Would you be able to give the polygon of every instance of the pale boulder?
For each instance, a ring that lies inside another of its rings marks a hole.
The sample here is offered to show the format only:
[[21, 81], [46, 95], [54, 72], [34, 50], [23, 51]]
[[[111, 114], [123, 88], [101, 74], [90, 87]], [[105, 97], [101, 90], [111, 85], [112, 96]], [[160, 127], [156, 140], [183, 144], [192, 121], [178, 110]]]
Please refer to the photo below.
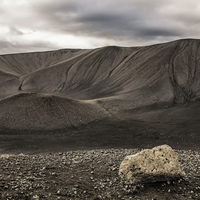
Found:
[[126, 156], [122, 163], [121, 164], [119, 170], [119, 176], [121, 177], [121, 181], [125, 184], [134, 184], [151, 182], [164, 181], [173, 180], [178, 179], [184, 176], [185, 174], [182, 170], [176, 154], [170, 146], [166, 145], [162, 145], [156, 147], [152, 149], [147, 149], [140, 152], [134, 155]]

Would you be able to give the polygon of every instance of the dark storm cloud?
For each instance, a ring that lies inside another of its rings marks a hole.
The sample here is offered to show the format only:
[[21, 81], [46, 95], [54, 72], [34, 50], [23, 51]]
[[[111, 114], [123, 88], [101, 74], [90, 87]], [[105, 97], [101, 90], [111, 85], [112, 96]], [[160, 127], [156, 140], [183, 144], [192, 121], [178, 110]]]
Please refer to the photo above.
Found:
[[178, 36], [178, 33], [175, 31], [171, 31], [166, 29], [152, 28], [145, 28], [138, 30], [137, 35], [139, 37], [146, 38], [146, 37], [150, 39], [150, 38], [159, 36], [164, 37]]
[[64, 1], [60, 0], [54, 3], [52, 0], [50, 4], [45, 4], [41, 5], [38, 8], [42, 14], [42, 17], [50, 21], [48, 28], [78, 35], [82, 35], [96, 37], [113, 38], [111, 39], [125, 38], [130, 39], [134, 37], [141, 37], [141, 39], [144, 35], [146, 39], [154, 37], [164, 36], [168, 37], [173, 36], [178, 36], [178, 31], [173, 27], [166, 27], [157, 19], [156, 14], [157, 10], [159, 10], [159, 6], [161, 6], [160, 1], [152, 1], [152, 3], [147, 3], [147, 1], [108, 1], [94, 1], [90, 0], [82, 1]]

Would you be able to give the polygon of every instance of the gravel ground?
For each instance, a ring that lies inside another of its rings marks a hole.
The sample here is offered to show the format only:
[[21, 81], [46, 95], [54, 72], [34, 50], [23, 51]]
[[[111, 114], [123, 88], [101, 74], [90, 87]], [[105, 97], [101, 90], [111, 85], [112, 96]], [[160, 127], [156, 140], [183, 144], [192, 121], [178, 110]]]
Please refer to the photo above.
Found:
[[99, 150], [79, 151], [70, 151], [66, 152], [31, 155], [1, 155], [0, 160], [0, 199], [18, 200], [29, 199], [35, 200], [46, 199], [50, 200], [61, 199], [132, 199], [151, 199], [171, 199], [200, 199], [200, 153], [194, 151], [176, 150], [181, 165], [186, 174], [185, 178], [181, 180], [155, 183], [141, 185], [136, 188], [132, 186], [123, 186], [120, 182], [118, 171], [120, 164], [125, 156], [137, 153], [141, 149], [97, 149]]

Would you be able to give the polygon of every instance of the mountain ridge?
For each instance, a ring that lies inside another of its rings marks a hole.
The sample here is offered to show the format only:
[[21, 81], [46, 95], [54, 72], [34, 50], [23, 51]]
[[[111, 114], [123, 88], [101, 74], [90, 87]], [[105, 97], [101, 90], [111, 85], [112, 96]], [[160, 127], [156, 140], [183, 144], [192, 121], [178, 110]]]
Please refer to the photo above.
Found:
[[[157, 104], [183, 104], [190, 101], [197, 101], [200, 97], [200, 40], [196, 39], [185, 39], [164, 43], [140, 47], [124, 47], [110, 46], [94, 49], [69, 49], [54, 51], [18, 54], [4, 55], [0, 55], [0, 104], [3, 100], [5, 107], [11, 107], [9, 99], [16, 95], [15, 102], [11, 102], [17, 107], [18, 101], [26, 102], [22, 97], [25, 93], [31, 103], [32, 99], [38, 98], [39, 106], [37, 112], [43, 115], [41, 111], [44, 105], [39, 99], [39, 95], [48, 95], [49, 101], [52, 97], [59, 104], [64, 98], [79, 102], [73, 109], [83, 102], [87, 102], [95, 107], [97, 115], [88, 118], [100, 119], [108, 117], [115, 116], [123, 110], [132, 109]], [[12, 111], [6, 112], [9, 110], [1, 106], [1, 110], [0, 119], [6, 123], [4, 116], [13, 117]], [[25, 125], [21, 124], [21, 128], [26, 127], [32, 117], [30, 114]], [[46, 115], [43, 119], [48, 126], [50, 116]], [[98, 118], [98, 110], [101, 114], [102, 108], [105, 114]], [[55, 108], [57, 104], [52, 104], [51, 109]], [[74, 124], [79, 124], [75, 118]], [[55, 121], [59, 122], [59, 115]], [[31, 109], [31, 105], [29, 105], [28, 111]], [[23, 112], [19, 108], [18, 113]], [[66, 127], [70, 123], [66, 121]], [[87, 105], [84, 109], [88, 110]], [[86, 120], [86, 123], [90, 122]]]

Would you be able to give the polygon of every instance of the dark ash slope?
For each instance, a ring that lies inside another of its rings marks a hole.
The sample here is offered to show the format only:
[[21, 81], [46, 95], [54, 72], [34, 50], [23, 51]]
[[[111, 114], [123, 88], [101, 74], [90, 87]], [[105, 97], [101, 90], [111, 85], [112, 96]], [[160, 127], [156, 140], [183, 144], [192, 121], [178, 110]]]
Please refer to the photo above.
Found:
[[[165, 141], [175, 141], [171, 143], [176, 144], [178, 140], [178, 135], [187, 136], [181, 144], [187, 141], [194, 142], [186, 139], [191, 136], [196, 141], [200, 141], [199, 136], [200, 125], [198, 125], [200, 119], [198, 114], [200, 94], [200, 40], [191, 39], [187, 39], [149, 46], [128, 48], [112, 46], [90, 50], [68, 49], [49, 52], [27, 53], [22, 54], [4, 55], [0, 56], [0, 127], [1, 133], [13, 130], [20, 130], [39, 131], [63, 129], [62, 132], [70, 128], [75, 129], [81, 126], [84, 130], [81, 133], [81, 141], [88, 139], [88, 144], [84, 144], [86, 147], [90, 142], [96, 145], [106, 146], [115, 136], [117, 145], [124, 145], [131, 144], [128, 138], [137, 138], [133, 144], [138, 144], [144, 137], [152, 139], [154, 136], [159, 140], [155, 143], [161, 144]], [[96, 143], [95, 138], [89, 140], [89, 134], [96, 134], [99, 143]], [[119, 130], [120, 137], [113, 133]], [[88, 124], [87, 128], [84, 129], [81, 125]], [[105, 135], [101, 133], [106, 130], [109, 132]], [[100, 134], [104, 135], [101, 142]], [[177, 137], [173, 140], [173, 135]], [[126, 120], [135, 120], [130, 122]]]
[[184, 102], [188, 100], [193, 100], [199, 97], [199, 91], [200, 49], [200, 40], [180, 40], [172, 42], [144, 47], [126, 48], [110, 46], [92, 50], [61, 50], [53, 52], [32, 53], [0, 56], [1, 97], [10, 96], [11, 93], [28, 92], [51, 94], [68, 97], [76, 99], [92, 99], [109, 97], [113, 97], [134, 99], [139, 96], [142, 98], [147, 95], [147, 91], [149, 91], [149, 104], [153, 101], [168, 101], [172, 100], [176, 102]]

